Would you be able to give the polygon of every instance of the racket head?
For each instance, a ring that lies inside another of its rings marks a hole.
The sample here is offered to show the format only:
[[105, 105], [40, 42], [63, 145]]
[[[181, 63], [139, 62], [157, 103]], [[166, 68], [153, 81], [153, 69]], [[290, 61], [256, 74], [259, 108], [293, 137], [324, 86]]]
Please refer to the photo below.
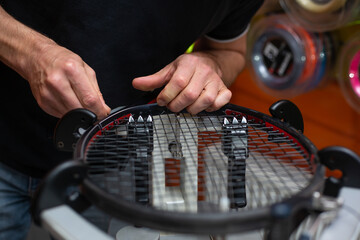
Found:
[[[225, 234], [241, 232], [249, 230], [270, 227], [276, 217], [276, 206], [290, 202], [289, 218], [296, 206], [310, 200], [314, 191], [321, 191], [323, 186], [324, 168], [319, 163], [315, 146], [303, 135], [283, 121], [253, 110], [230, 104], [213, 113], [203, 112], [193, 116], [184, 111], [177, 114], [155, 104], [127, 108], [116, 112], [87, 130], [78, 141], [74, 154], [74, 159], [81, 159], [87, 166], [87, 175], [82, 185], [83, 193], [90, 201], [108, 214], [135, 225], [174, 232], [205, 234]], [[134, 139], [130, 135], [135, 133], [131, 127], [132, 121], [143, 126], [136, 130], [143, 133], [148, 122], [147, 134], [141, 136], [142, 141], [138, 141], [141, 134]], [[174, 137], [179, 142], [178, 147], [180, 154], [169, 150]], [[240, 130], [246, 131], [246, 139], [236, 134], [244, 118], [246, 122]], [[245, 199], [245, 203], [240, 204], [232, 199], [234, 195], [241, 200]], [[239, 168], [231, 168], [238, 161], [246, 164]], [[240, 145], [240, 153], [234, 158], [234, 154]], [[143, 159], [137, 162], [135, 155]], [[240, 181], [236, 180], [245, 177]]]

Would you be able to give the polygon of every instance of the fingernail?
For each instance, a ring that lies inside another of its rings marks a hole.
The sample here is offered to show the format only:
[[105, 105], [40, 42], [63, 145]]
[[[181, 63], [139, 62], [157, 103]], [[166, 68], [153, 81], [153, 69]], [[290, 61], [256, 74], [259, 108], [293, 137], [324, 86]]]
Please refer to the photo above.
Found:
[[157, 102], [159, 106], [165, 106], [166, 104], [166, 102], [160, 99], [158, 99]]

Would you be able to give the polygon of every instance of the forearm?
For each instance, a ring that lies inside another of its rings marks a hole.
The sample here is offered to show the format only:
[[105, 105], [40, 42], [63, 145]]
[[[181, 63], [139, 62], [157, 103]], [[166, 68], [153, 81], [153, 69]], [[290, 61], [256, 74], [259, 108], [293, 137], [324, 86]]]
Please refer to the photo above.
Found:
[[222, 79], [225, 85], [228, 87], [233, 83], [236, 78], [243, 69], [245, 65], [246, 45], [246, 35], [232, 43], [220, 43], [214, 42], [206, 38], [200, 39], [196, 44], [194, 50], [194, 54], [204, 54], [212, 59], [216, 64], [218, 68], [217, 72]]
[[43, 50], [45, 46], [55, 43], [52, 40], [37, 32], [26, 26], [15, 19], [11, 16], [0, 6], [0, 60], [11, 68], [18, 72], [21, 75], [26, 78], [28, 74], [27, 72], [28, 66], [32, 61], [35, 56]]

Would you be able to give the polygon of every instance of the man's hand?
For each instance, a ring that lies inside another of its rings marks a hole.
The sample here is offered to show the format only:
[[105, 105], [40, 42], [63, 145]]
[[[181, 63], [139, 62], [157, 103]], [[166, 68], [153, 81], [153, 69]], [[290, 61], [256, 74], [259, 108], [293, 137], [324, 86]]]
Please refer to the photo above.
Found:
[[174, 112], [178, 112], [185, 108], [191, 113], [195, 114], [203, 110], [212, 111], [217, 110], [229, 101], [231, 97], [231, 93], [225, 85], [221, 78], [222, 73], [216, 62], [210, 54], [196, 52], [198, 53], [184, 54], [155, 74], [143, 77], [137, 78], [133, 80], [133, 86], [139, 90], [150, 91], [165, 85], [164, 89], [160, 93], [157, 98], [157, 103], [161, 106], [166, 106]]
[[60, 117], [70, 110], [77, 108], [85, 108], [92, 111], [97, 115], [99, 119], [103, 118], [109, 114], [110, 108], [106, 105], [100, 92], [95, 73], [78, 55], [58, 45], [52, 40], [22, 24], [13, 18], [3, 10], [0, 5], [0, 60], [16, 71], [29, 82], [33, 94], [40, 107], [47, 113], [56, 117]]
[[143, 77], [133, 79], [133, 86], [139, 90], [150, 91], [160, 87], [165, 86], [157, 98], [157, 103], [162, 106], [166, 106], [174, 112], [178, 112], [186, 108], [188, 112], [195, 114], [203, 110], [210, 111], [215, 111], [230, 101], [232, 94], [228, 88], [236, 78], [245, 65], [246, 41], [246, 34], [241, 37], [231, 42], [216, 42], [206, 38], [201, 38], [195, 45], [195, 52], [188, 54], [184, 54], [155, 74]]
[[99, 88], [94, 70], [87, 65], [79, 56], [68, 50], [55, 44], [49, 44], [40, 51], [31, 63], [25, 75], [30, 85], [33, 94], [39, 105], [44, 111], [53, 116], [60, 117], [70, 110], [77, 108], [85, 108], [92, 111], [97, 115], [99, 119], [103, 118], [109, 114], [110, 109], [105, 103]]

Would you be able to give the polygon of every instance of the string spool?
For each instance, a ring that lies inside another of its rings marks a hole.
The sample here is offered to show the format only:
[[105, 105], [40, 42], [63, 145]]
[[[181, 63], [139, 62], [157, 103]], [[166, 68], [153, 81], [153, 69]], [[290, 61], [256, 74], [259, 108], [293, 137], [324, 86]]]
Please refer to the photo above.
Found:
[[337, 79], [343, 94], [349, 105], [353, 107], [356, 111], [360, 113], [360, 78], [359, 74], [360, 68], [360, 34], [357, 34], [351, 39], [341, 48], [339, 61], [337, 63], [337, 70], [338, 74]]
[[271, 95], [281, 97], [293, 97], [311, 90], [317, 87], [325, 82], [328, 67], [330, 62], [331, 56], [330, 35], [322, 33], [313, 33], [294, 23], [289, 20], [288, 16], [281, 14], [265, 17], [253, 23], [253, 25], [250, 29], [248, 40], [249, 48], [250, 49], [248, 58], [252, 66], [250, 68], [256, 82], [263, 90]]
[[330, 31], [335, 29], [349, 24], [354, 21], [358, 20], [360, 11], [359, 7], [360, 5], [360, 0], [280, 0], [280, 5], [293, 21], [297, 22], [307, 30], [321, 32]]

